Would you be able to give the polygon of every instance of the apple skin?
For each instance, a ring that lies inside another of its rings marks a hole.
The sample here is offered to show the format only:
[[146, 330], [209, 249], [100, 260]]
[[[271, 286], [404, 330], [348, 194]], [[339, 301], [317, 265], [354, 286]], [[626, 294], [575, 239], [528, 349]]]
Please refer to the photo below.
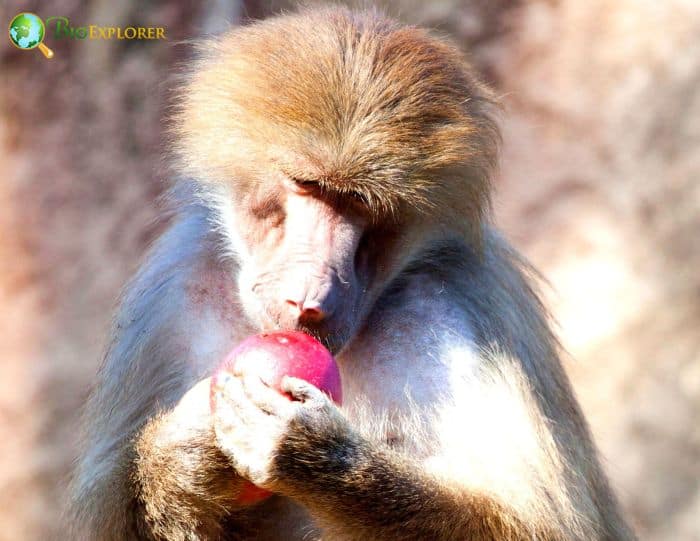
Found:
[[[210, 406], [212, 413], [216, 407], [216, 390], [219, 378], [224, 374], [236, 371], [249, 371], [259, 374], [263, 382], [292, 399], [289, 395], [281, 390], [280, 385], [284, 376], [290, 376], [305, 380], [327, 394], [339, 406], [342, 402], [342, 389], [339, 369], [331, 353], [318, 341], [309, 335], [299, 331], [276, 331], [250, 336], [229, 353], [212, 376], [210, 391]], [[269, 497], [272, 493], [246, 481], [236, 501], [243, 505], [251, 505]]]

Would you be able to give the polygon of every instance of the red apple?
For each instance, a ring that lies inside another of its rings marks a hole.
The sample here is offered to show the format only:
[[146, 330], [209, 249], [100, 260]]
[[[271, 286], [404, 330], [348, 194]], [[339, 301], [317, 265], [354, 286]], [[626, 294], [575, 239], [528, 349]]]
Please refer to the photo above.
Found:
[[[342, 390], [339, 369], [331, 353], [317, 340], [305, 333], [297, 331], [278, 331], [251, 336], [239, 344], [223, 361], [211, 379], [210, 405], [213, 412], [216, 407], [215, 390], [218, 384], [218, 379], [222, 374], [236, 370], [251, 371], [257, 373], [266, 384], [282, 393], [280, 386], [283, 376], [292, 376], [309, 382], [329, 395], [334, 402], [340, 405], [342, 400]], [[240, 504], [252, 504], [268, 497], [271, 493], [250, 483], [246, 483], [237, 500]]]

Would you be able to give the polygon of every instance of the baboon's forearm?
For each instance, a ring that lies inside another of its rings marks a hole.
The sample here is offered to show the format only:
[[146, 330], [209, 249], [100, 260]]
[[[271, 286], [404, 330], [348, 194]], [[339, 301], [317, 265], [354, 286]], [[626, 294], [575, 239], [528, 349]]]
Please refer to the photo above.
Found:
[[444, 483], [424, 472], [421, 466], [406, 457], [365, 439], [349, 430], [340, 419], [330, 432], [319, 431], [317, 427], [304, 427], [290, 432], [300, 437], [284, 440], [277, 458], [278, 479], [284, 491], [306, 505], [322, 525], [326, 539], [389, 541], [406, 540], [463, 540], [484, 541], [547, 540], [556, 538], [555, 534], [525, 524], [510, 509], [489, 497], [448, 487]]
[[135, 463], [133, 479], [136, 503], [133, 518], [141, 537], [148, 539], [219, 539], [222, 521], [235, 507], [235, 499], [244, 480], [234, 472], [229, 461], [215, 445], [213, 432], [205, 427], [185, 428], [179, 425], [172, 412], [152, 419], [141, 432], [135, 442]]

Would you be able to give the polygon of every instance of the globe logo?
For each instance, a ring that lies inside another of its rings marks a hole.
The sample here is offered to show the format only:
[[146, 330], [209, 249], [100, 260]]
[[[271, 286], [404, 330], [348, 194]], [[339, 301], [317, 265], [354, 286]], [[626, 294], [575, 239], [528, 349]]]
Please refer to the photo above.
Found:
[[54, 52], [42, 43], [45, 35], [45, 27], [41, 18], [32, 13], [25, 12], [17, 15], [11, 20], [9, 27], [9, 34], [10, 40], [14, 45], [20, 49], [27, 50], [33, 49], [38, 47], [46, 58], [52, 59]]

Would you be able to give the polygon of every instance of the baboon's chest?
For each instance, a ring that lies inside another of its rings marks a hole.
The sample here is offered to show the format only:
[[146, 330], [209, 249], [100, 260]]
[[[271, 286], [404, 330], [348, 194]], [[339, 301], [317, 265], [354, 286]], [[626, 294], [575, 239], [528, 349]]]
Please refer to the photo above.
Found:
[[[452, 414], [453, 398], [465, 392], [476, 382], [472, 375], [480, 359], [473, 345], [464, 335], [455, 335], [444, 325], [431, 329], [423, 328], [421, 333], [409, 334], [404, 329], [394, 333], [386, 329], [382, 335], [350, 349], [338, 358], [341, 369], [344, 397], [344, 409], [350, 421], [365, 434], [389, 443], [393, 446], [426, 456], [436, 451], [440, 443], [439, 424], [446, 414]], [[382, 343], [381, 347], [366, 346], [373, 343]]]

